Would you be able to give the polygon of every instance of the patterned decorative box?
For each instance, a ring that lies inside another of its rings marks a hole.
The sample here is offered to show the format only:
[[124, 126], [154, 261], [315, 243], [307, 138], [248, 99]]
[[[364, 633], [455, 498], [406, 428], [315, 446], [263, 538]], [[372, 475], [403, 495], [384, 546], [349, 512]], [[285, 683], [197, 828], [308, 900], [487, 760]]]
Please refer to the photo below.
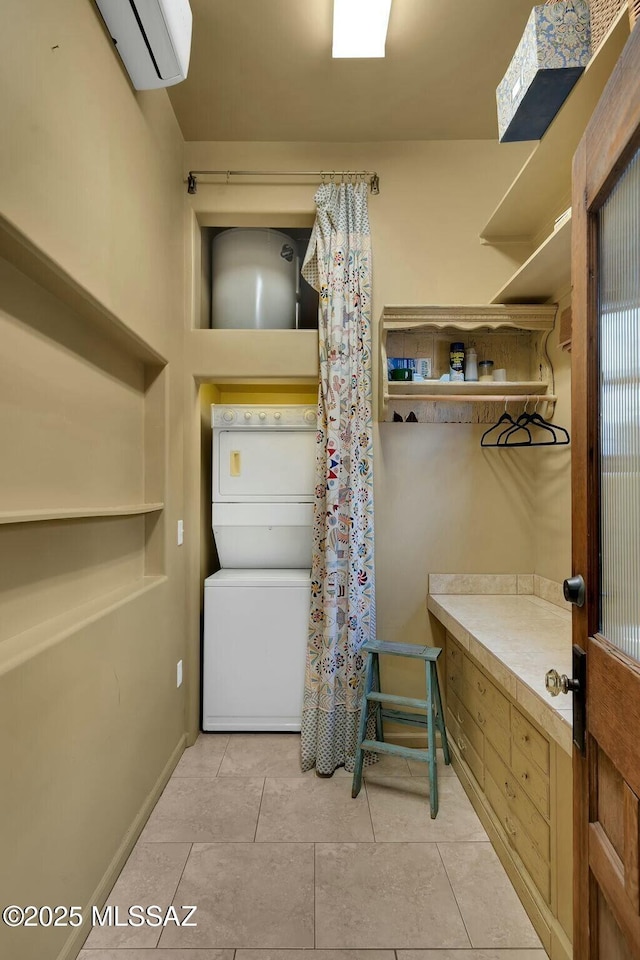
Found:
[[589, 60], [590, 54], [590, 29], [589, 8], [586, 0], [562, 0], [558, 2], [534, 7], [531, 12], [524, 33], [507, 71], [497, 90], [499, 140], [503, 142], [540, 139], [562, 105]]

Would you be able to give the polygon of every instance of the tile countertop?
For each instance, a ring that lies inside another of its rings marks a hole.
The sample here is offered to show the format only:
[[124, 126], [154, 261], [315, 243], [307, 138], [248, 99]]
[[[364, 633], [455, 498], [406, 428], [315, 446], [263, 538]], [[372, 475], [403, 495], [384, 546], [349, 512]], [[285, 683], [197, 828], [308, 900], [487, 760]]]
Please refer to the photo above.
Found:
[[[572, 675], [571, 612], [532, 593], [503, 595], [488, 595], [484, 593], [429, 593], [427, 608], [454, 637], [567, 753], [572, 754], [572, 712], [570, 696], [551, 697], [545, 690], [545, 674], [552, 666], [562, 674]], [[430, 589], [438, 586], [432, 582]]]

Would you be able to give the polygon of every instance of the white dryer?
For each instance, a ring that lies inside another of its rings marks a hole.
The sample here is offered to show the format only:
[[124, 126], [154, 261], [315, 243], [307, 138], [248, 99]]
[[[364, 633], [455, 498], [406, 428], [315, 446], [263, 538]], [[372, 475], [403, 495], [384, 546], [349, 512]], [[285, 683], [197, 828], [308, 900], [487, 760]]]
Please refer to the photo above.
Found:
[[223, 568], [308, 568], [311, 564], [311, 534], [313, 522], [313, 497], [315, 478], [316, 410], [301, 405], [263, 406], [212, 405], [212, 524], [220, 563]]
[[203, 730], [300, 730], [310, 602], [310, 580], [315, 472], [316, 410], [302, 405], [212, 405], [212, 525], [222, 569], [205, 580], [205, 617], [203, 671]]

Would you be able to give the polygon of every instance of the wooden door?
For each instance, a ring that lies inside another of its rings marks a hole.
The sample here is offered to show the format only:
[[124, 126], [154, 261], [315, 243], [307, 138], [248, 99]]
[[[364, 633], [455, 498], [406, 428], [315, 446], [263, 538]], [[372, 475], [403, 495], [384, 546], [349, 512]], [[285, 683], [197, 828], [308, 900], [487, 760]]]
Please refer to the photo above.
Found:
[[[576, 960], [633, 960], [640, 957], [640, 535], [640, 30], [633, 31], [575, 156], [573, 176], [573, 279], [572, 404], [573, 572], [585, 578], [585, 605], [573, 609], [573, 640], [586, 654], [584, 753], [574, 748], [574, 953]], [[574, 728], [574, 739], [580, 740], [580, 729]], [[574, 696], [575, 706], [580, 707], [580, 694]]]

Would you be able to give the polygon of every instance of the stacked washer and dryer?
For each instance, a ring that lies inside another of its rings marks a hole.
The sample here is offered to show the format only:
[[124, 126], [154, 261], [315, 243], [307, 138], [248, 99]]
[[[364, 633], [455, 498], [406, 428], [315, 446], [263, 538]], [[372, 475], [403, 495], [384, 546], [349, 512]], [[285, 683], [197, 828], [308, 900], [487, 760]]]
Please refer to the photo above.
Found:
[[310, 603], [316, 420], [315, 410], [303, 405], [261, 406], [212, 405], [212, 525], [221, 569], [205, 580], [203, 682], [203, 730], [300, 731]]
[[[300, 730], [310, 603], [310, 581], [315, 473], [316, 410], [303, 405], [212, 405], [212, 525], [221, 569], [204, 581], [203, 730]], [[298, 240], [274, 229], [232, 228], [217, 234], [212, 242], [212, 327], [230, 330], [253, 329], [259, 339], [261, 329], [294, 328], [297, 324], [300, 288]]]

